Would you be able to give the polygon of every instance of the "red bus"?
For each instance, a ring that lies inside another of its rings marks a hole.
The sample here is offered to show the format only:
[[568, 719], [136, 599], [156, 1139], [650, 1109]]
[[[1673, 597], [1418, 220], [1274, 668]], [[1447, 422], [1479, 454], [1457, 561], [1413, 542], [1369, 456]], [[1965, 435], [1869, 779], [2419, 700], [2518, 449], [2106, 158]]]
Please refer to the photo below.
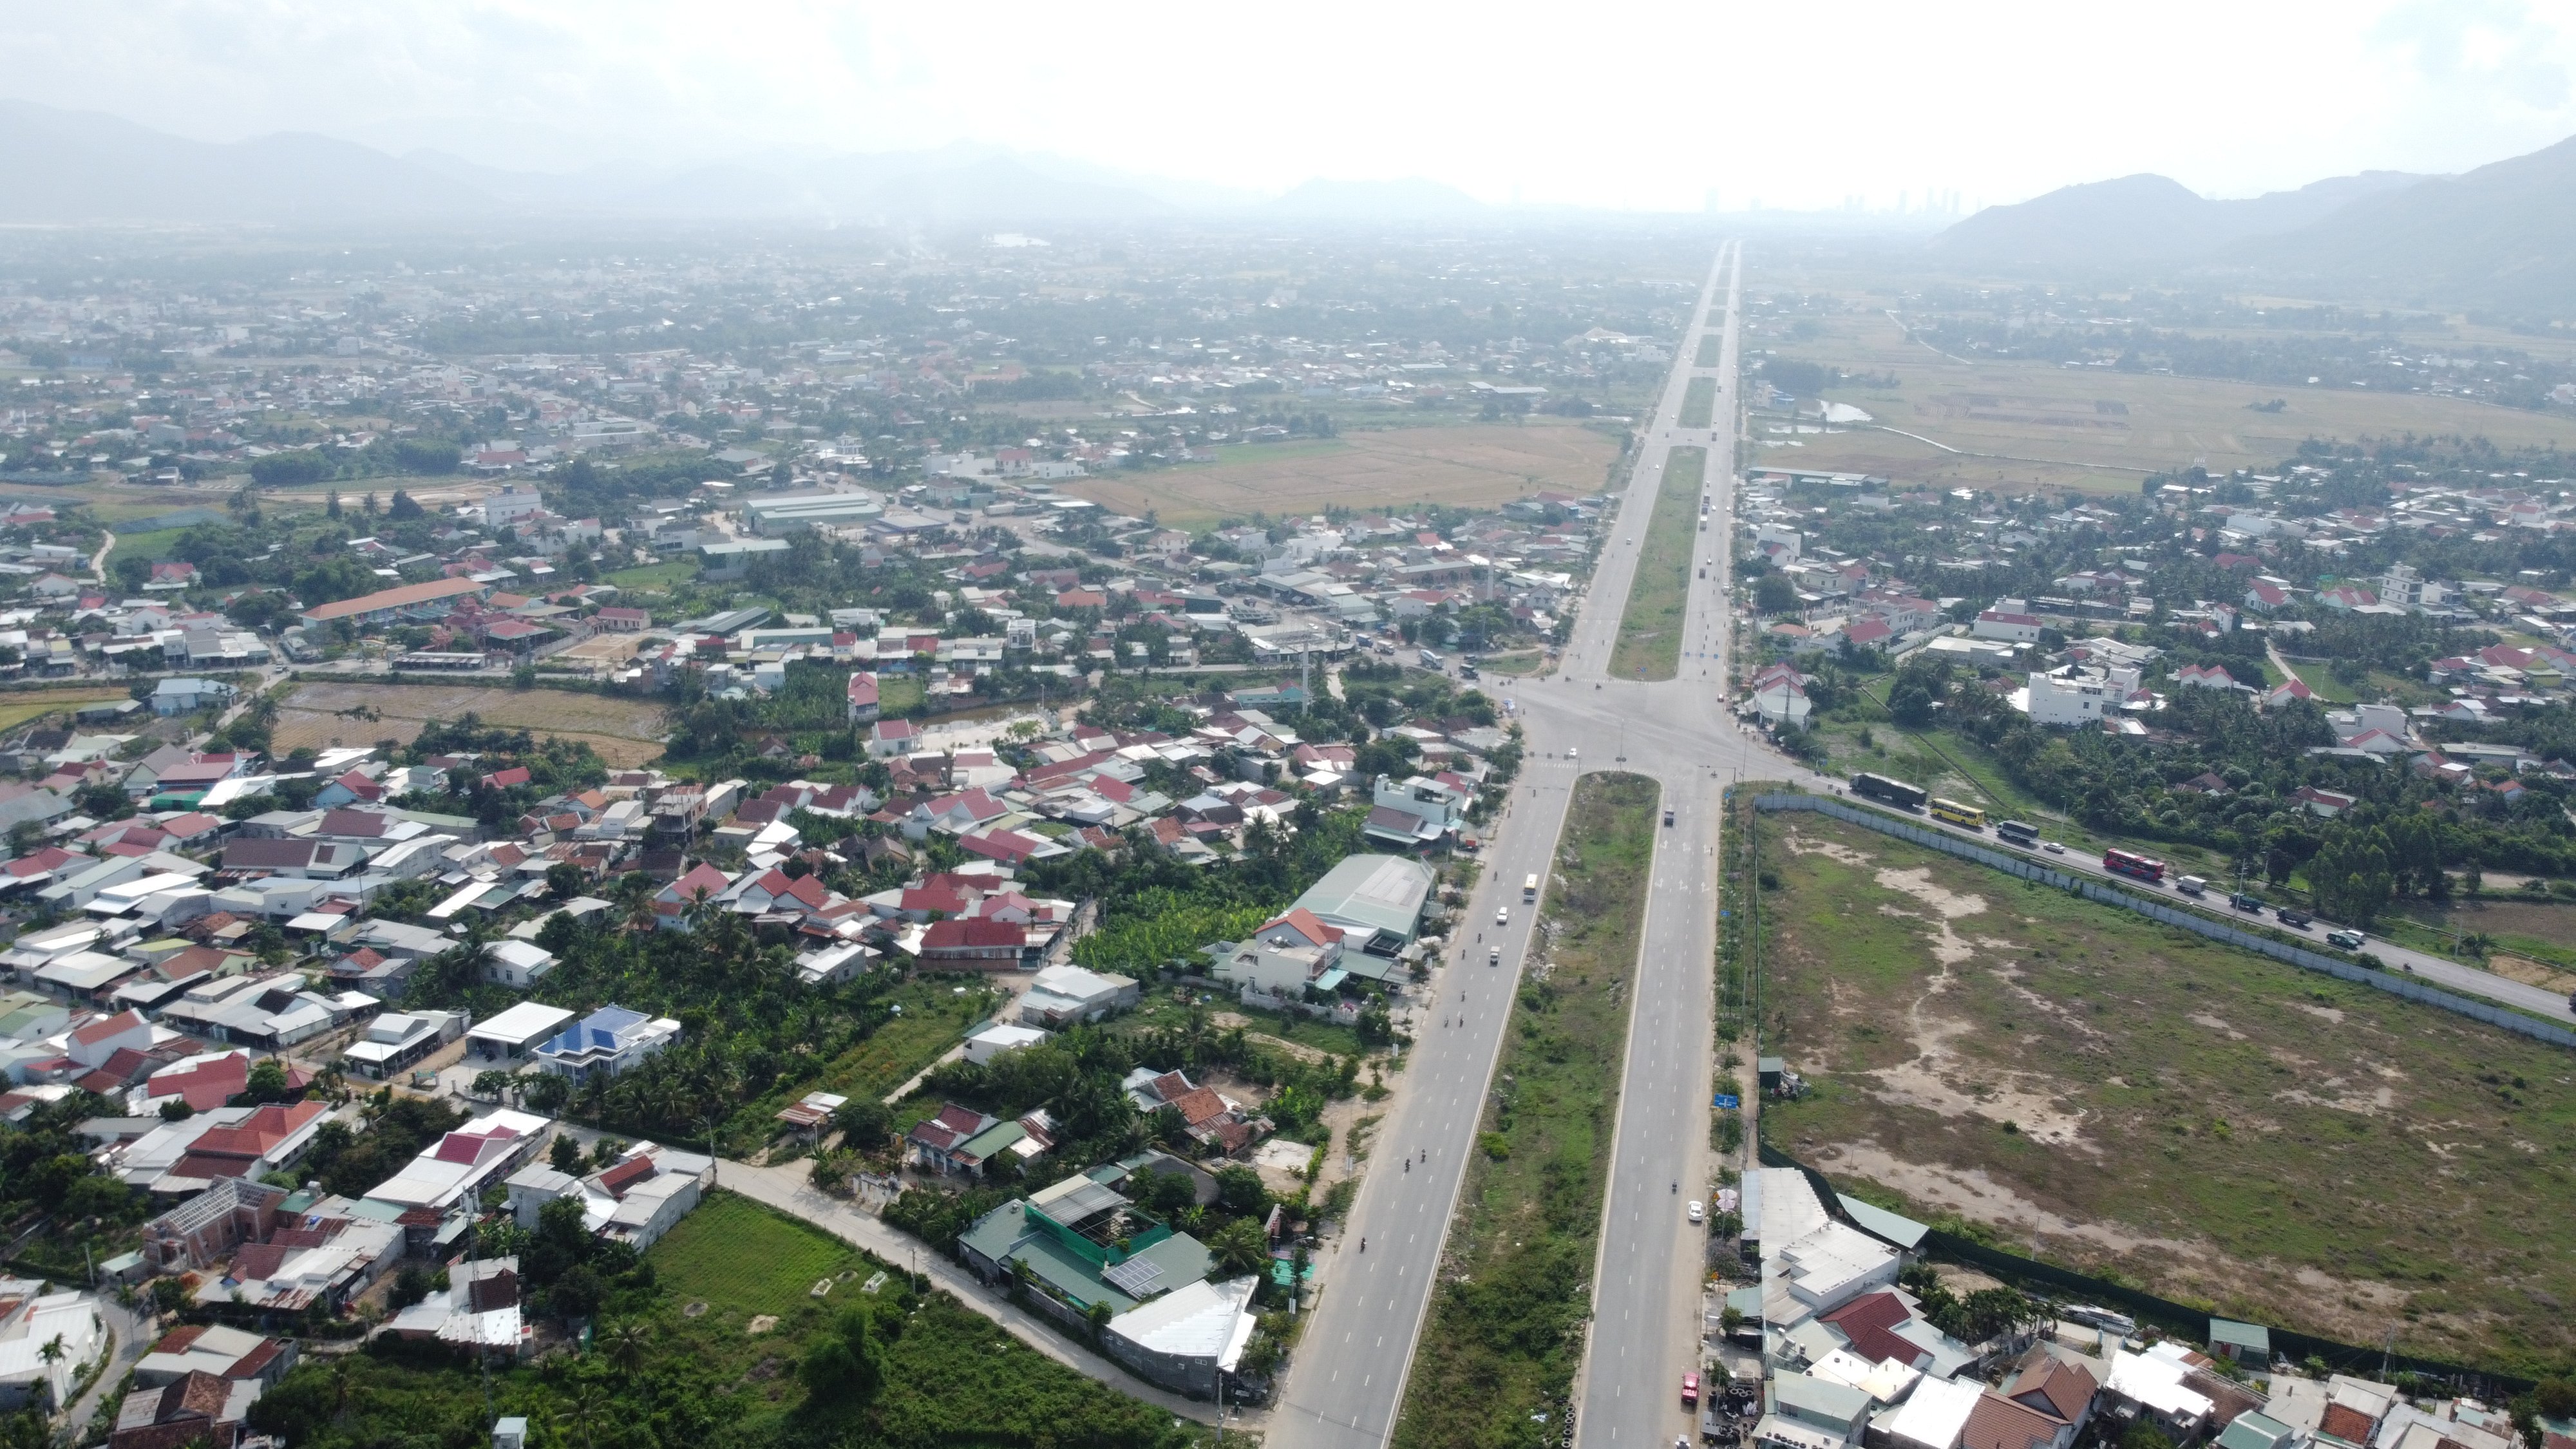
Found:
[[2161, 882], [2167, 867], [2163, 861], [2118, 849], [2110, 849], [2105, 852], [2102, 863], [2106, 871], [2153, 882]]

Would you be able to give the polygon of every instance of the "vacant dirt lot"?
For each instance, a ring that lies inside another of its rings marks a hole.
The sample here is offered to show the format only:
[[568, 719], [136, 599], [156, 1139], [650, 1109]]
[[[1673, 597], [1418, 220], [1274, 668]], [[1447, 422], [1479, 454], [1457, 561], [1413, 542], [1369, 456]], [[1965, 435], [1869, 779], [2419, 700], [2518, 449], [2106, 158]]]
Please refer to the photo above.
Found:
[[1587, 495], [1601, 490], [1617, 448], [1611, 436], [1578, 424], [1533, 422], [1355, 432], [1336, 439], [1235, 448], [1224, 451], [1219, 460], [1141, 474], [1081, 480], [1065, 485], [1066, 490], [1132, 516], [1154, 508], [1165, 523], [1188, 526], [1261, 512], [1274, 517], [1315, 512], [1329, 504], [1358, 509], [1394, 508], [1426, 502], [1483, 508], [1545, 490]]
[[2003, 1245], [2086, 1267], [2112, 1267], [2152, 1292], [2359, 1343], [2376, 1343], [2394, 1325], [2400, 1345], [2430, 1356], [2529, 1369], [2576, 1346], [2562, 1304], [2576, 1294], [2576, 1232], [2562, 1211], [2576, 1109], [2576, 1056], [2365, 988], [2316, 977], [1855, 828], [1800, 816], [1764, 827], [1762, 861], [1779, 886], [1764, 893], [1766, 993], [1788, 1061], [1816, 1086], [1806, 1100], [1765, 1108], [1765, 1137], [1831, 1174], [1895, 1190], [1925, 1219], [1953, 1217], [1994, 1230]]
[[545, 689], [519, 690], [478, 686], [389, 686], [374, 684], [308, 683], [299, 688], [281, 711], [273, 741], [280, 752], [303, 746], [370, 743], [384, 738], [408, 743], [429, 720], [451, 721], [471, 712], [487, 723], [589, 743], [610, 765], [643, 765], [662, 755], [663, 716], [660, 706], [651, 702]]

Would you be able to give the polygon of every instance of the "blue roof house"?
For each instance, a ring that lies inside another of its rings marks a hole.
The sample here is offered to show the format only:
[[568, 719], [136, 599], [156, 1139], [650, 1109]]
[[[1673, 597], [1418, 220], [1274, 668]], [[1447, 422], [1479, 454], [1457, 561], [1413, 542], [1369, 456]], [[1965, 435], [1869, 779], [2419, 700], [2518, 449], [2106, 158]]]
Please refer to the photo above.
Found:
[[536, 1051], [537, 1062], [543, 1071], [578, 1081], [598, 1075], [616, 1076], [662, 1050], [681, 1036], [682, 1024], [670, 1018], [647, 1018], [642, 1013], [612, 1004], [599, 1009], [545, 1042]]

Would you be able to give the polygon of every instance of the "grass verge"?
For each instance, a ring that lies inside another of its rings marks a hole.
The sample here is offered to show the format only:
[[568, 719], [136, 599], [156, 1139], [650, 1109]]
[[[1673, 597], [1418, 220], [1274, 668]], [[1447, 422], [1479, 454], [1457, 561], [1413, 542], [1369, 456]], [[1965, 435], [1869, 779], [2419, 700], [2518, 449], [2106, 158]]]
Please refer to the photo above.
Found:
[[1719, 366], [1722, 358], [1722, 334], [1711, 333], [1701, 338], [1695, 358], [1695, 366], [1712, 368]]
[[1577, 1365], [1622, 1067], [1633, 977], [1653, 847], [1659, 789], [1652, 780], [1625, 774], [1591, 774], [1577, 782], [1540, 931], [1546, 947], [1525, 975], [1442, 1269], [1443, 1279], [1414, 1362], [1394, 1441], [1396, 1449], [1496, 1448], [1552, 1442]]
[[1683, 638], [1698, 498], [1705, 473], [1706, 450], [1695, 448], [1673, 449], [1642, 545], [1609, 669], [1614, 677], [1670, 680], [1676, 676]]
[[1709, 426], [1715, 400], [1716, 382], [1715, 378], [1699, 377], [1688, 381], [1679, 419], [1679, 425], [1686, 428], [1703, 428]]
[[1893, 1191], [1912, 1213], [2092, 1271], [2110, 1271], [2163, 1296], [2356, 1343], [2376, 1343], [2394, 1327], [2401, 1349], [2527, 1374], [2576, 1350], [2576, 1326], [2555, 1306], [2576, 1295], [2576, 1225], [2561, 1211], [2576, 1133], [2576, 1079], [2569, 1054], [2360, 986], [2333, 981], [1840, 823], [1801, 815], [1762, 822], [1763, 1015], [1775, 1046], [1814, 1088], [1803, 1100], [1765, 1105], [1764, 1136], [1837, 1177]]

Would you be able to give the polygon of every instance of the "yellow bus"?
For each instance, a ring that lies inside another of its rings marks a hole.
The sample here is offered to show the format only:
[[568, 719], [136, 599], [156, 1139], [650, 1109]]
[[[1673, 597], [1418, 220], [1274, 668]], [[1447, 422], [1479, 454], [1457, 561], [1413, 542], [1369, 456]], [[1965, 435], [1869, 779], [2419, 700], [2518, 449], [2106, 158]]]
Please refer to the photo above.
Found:
[[1928, 802], [1927, 811], [1933, 818], [1972, 828], [1982, 828], [1985, 822], [1985, 815], [1980, 808], [1943, 798], [1935, 797]]
[[1522, 889], [1524, 902], [1534, 902], [1537, 898], [1540, 881], [1537, 874], [1533, 873], [1526, 876]]

